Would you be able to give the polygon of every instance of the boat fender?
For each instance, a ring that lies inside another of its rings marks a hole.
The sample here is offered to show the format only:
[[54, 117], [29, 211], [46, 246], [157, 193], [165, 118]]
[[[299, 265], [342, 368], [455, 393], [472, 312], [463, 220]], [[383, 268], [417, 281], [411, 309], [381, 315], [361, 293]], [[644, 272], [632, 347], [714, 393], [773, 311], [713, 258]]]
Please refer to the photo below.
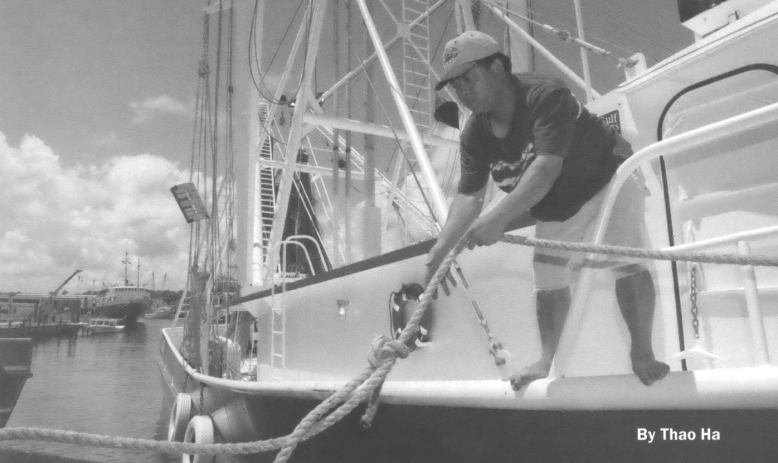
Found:
[[[210, 444], [214, 443], [214, 434], [213, 423], [210, 417], [205, 415], [197, 415], [190, 420], [185, 432], [184, 443], [206, 444]], [[193, 455], [184, 453], [182, 456], [182, 463], [211, 463], [214, 459], [214, 455]]]
[[[390, 317], [390, 323], [393, 339], [397, 340], [419, 304], [419, 299], [425, 290], [421, 285], [414, 283], [408, 284], [402, 284], [399, 291], [391, 293], [389, 305]], [[431, 340], [430, 330], [432, 319], [431, 310], [427, 310], [422, 318], [420, 322], [419, 329], [416, 336], [411, 338], [408, 344], [410, 348], [422, 347]]]
[[185, 433], [191, 417], [191, 412], [193, 404], [191, 396], [184, 393], [178, 393], [170, 413], [168, 432], [168, 441], [174, 441], [179, 442], [183, 441]]

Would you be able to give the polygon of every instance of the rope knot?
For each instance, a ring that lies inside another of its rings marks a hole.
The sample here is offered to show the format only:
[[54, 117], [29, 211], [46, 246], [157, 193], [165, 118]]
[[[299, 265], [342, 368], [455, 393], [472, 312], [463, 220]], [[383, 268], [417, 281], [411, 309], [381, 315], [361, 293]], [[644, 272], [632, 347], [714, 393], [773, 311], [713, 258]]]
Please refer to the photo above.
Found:
[[399, 341], [394, 340], [390, 337], [386, 335], [379, 335], [372, 341], [371, 349], [368, 354], [368, 360], [373, 367], [377, 368], [382, 365], [394, 355], [405, 359], [410, 353], [410, 348], [405, 344]]

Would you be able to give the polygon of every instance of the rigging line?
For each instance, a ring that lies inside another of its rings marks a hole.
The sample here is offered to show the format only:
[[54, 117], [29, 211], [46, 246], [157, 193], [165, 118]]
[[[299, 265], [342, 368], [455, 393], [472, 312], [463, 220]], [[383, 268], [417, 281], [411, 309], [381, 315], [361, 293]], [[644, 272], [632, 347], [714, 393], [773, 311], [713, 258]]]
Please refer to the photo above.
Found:
[[[258, 6], [259, 0], [256, 0], [252, 20], [252, 26], [249, 41], [249, 68], [254, 86], [265, 99], [274, 104], [280, 104], [267, 96], [260, 88], [254, 73], [255, 70], [253, 64], [256, 63], [257, 67], [256, 72], [260, 78], [260, 82], [265, 91], [270, 92], [264, 81], [264, 77], [269, 71], [275, 59], [278, 54], [283, 43], [287, 36], [302, 5], [305, 0], [301, 0], [284, 33], [281, 40], [272, 57], [264, 73], [259, 68], [259, 60], [257, 56], [255, 29], [258, 13]], [[251, 49], [255, 50], [253, 56], [254, 60], [252, 61]]]
[[[424, 191], [416, 173], [412, 166], [405, 150], [403, 149], [396, 131], [380, 98], [377, 98], [381, 110], [388, 123], [389, 128], [398, 142], [398, 147], [403, 155], [402, 157], [408, 165], [425, 203], [430, 212], [431, 216], [435, 222], [437, 222], [437, 218], [432, 206]], [[364, 61], [357, 50], [352, 41], [349, 33], [347, 31], [347, 39], [350, 47], [356, 55], [360, 62], [360, 63], [364, 63]], [[368, 82], [373, 90], [377, 94], [375, 87], [364, 67], [364, 64], [360, 64]], [[390, 91], [394, 91], [397, 89], [390, 89]]]
[[208, 47], [209, 35], [209, 27], [208, 14], [203, 12], [203, 41], [200, 61], [198, 65], [198, 80], [195, 105], [195, 115], [193, 131], [192, 145], [192, 149], [190, 161], [190, 175], [189, 180], [193, 181], [195, 169], [196, 155], [196, 146], [199, 148], [197, 144], [199, 131], [197, 123], [202, 121], [198, 118], [202, 103], [202, 96], [204, 92], [202, 86], [206, 76], [207, 68]]
[[[227, 235], [231, 242], [233, 235], [234, 221], [233, 223], [235, 194], [234, 189], [234, 160], [233, 143], [234, 137], [233, 128], [233, 54], [234, 32], [234, 8], [230, 8], [229, 17], [229, 41], [228, 54], [227, 89], [228, 93], [227, 110], [227, 117], [226, 152], [228, 184], [226, 207], [227, 211], [226, 230]], [[232, 255], [229, 251], [226, 256], [227, 262], [227, 275], [232, 276], [230, 269], [232, 265]]]
[[662, 48], [670, 52], [676, 52], [673, 49], [659, 42], [643, 33], [639, 31], [635, 28], [631, 26], [625, 21], [621, 21], [600, 8], [593, 5], [592, 6], [601, 11], [618, 23], [622, 23], [622, 25], [626, 27], [635, 33], [643, 37]]
[[[569, 24], [565, 23], [550, 16], [548, 16], [538, 12], [531, 8], [527, 8], [511, 3], [511, 6], [520, 10], [524, 11], [525, 14], [547, 21], [551, 23], [555, 23], [562, 27], [569, 28], [573, 28]], [[559, 7], [554, 11], [558, 12], [562, 11]]]
[[[511, 5], [522, 10], [527, 14], [533, 17], [537, 16], [539, 18], [552, 23], [555, 23], [566, 29], [577, 29], [563, 22], [538, 13], [531, 9], [518, 7], [517, 5]], [[587, 32], [587, 36], [591, 39], [619, 49], [630, 55], [637, 53], [593, 34]], [[498, 5], [491, 4], [501, 10], [502, 10], [508, 14], [511, 14], [520, 18], [528, 21], [532, 24], [537, 24], [543, 27], [542, 23], [535, 22], [533, 23], [531, 19], [519, 15], [516, 11], [504, 9]], [[612, 18], [616, 21], [618, 21], [616, 18]], [[566, 30], [562, 32], [567, 32]]]
[[218, 0], [219, 6], [216, 51], [216, 72], [214, 92], [214, 109], [216, 113], [213, 119], [212, 150], [211, 161], [212, 159], [212, 207], [211, 246], [209, 247], [211, 255], [211, 263], [214, 273], [217, 265], [216, 247], [219, 240], [218, 198], [217, 190], [218, 156], [218, 127], [219, 87], [221, 74], [222, 36], [223, 14], [223, 0]]
[[629, 65], [634, 64], [634, 60], [618, 57], [614, 55], [609, 51], [582, 40], [576, 37], [567, 31], [534, 20], [526, 16], [521, 15], [516, 12], [507, 9], [499, 5], [488, 2], [489, 6], [501, 11], [508, 15], [512, 15], [523, 20], [536, 25], [542, 29], [555, 35], [567, 43], [572, 42], [583, 48], [605, 57], [617, 60], [622, 65]]
[[192, 143], [190, 160], [190, 164], [189, 181], [192, 182], [194, 174], [195, 157], [197, 142], [197, 129], [198, 119], [197, 115], [200, 108], [201, 102], [200, 98], [201, 86], [202, 79], [198, 77], [198, 82], [196, 94], [195, 107], [195, 117], [193, 122]]
[[437, 58], [440, 47], [452, 20], [454, 15], [455, 9], [452, 10], [442, 31], [440, 37], [438, 44], [431, 58], [431, 62], [435, 62], [435, 58]]
[[[672, 51], [667, 47], [646, 36], [624, 22], [613, 16], [606, 11], [592, 4], [592, 7], [612, 19], [616, 26], [624, 30], [625, 28], [634, 33], [642, 36], [659, 46], [668, 50]], [[621, 46], [593, 36], [592, 37], [612, 46], [617, 47], [634, 55], [635, 53]], [[658, 60], [652, 53], [648, 53], [645, 49], [641, 52], [646, 55], [647, 59], [654, 63], [658, 62]], [[630, 39], [632, 43], [636, 43]]]
[[[303, 56], [307, 57], [309, 48], [310, 36], [314, 10], [313, 0], [308, 0], [309, 2], [306, 29], [305, 33], [304, 50]], [[302, 84], [306, 71], [306, 59], [303, 59], [303, 65], [296, 93], [297, 104], [305, 104], [306, 102], [301, 99], [300, 92], [308, 89], [302, 89]], [[305, 110], [304, 106], [300, 109]]]

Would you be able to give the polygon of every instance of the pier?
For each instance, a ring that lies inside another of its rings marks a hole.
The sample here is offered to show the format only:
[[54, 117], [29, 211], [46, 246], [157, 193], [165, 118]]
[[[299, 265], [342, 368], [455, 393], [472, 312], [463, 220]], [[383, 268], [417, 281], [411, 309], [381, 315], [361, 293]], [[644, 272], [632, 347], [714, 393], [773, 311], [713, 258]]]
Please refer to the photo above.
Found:
[[[28, 449], [18, 449], [6, 447], [0, 444], [0, 461], [4, 462], [25, 463], [100, 463], [100, 459], [74, 458], [48, 452], [44, 450]], [[38, 443], [42, 448], [47, 445], [43, 443]]]
[[85, 335], [86, 331], [87, 323], [63, 322], [61, 321], [52, 323], [40, 324], [35, 324], [28, 321], [4, 321], [0, 323], [0, 338], [22, 338], [27, 337], [37, 339], [52, 337], [72, 337], [76, 336], [80, 333]]

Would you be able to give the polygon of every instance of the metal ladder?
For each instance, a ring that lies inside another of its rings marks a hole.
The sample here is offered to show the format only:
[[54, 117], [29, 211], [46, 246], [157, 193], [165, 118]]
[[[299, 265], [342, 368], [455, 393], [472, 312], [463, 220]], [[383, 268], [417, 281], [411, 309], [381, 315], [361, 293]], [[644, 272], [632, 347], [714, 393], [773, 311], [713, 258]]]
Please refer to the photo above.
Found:
[[[271, 370], [270, 374], [272, 379], [278, 380], [282, 379], [280, 372], [285, 366], [285, 327], [286, 323], [285, 308], [285, 293], [282, 289], [280, 296], [274, 293], [271, 299], [271, 353], [270, 357], [271, 363]], [[285, 275], [281, 277], [285, 280]]]
[[[261, 166], [259, 172], [259, 201], [262, 230], [261, 246], [265, 257], [269, 255], [270, 237], [275, 209], [276, 195], [274, 181], [274, 168], [267, 166]], [[270, 131], [270, 124], [267, 119], [269, 108], [269, 103], [262, 100], [259, 104], [259, 110], [260, 132], [267, 130], [268, 134], [259, 150], [259, 159], [269, 161], [273, 159], [272, 145]]]
[[411, 30], [410, 23], [417, 19], [430, 8], [428, 0], [403, 0], [402, 18], [403, 24], [403, 89], [406, 102], [420, 133], [429, 133], [431, 124], [432, 92], [430, 87], [429, 56], [430, 41], [429, 36], [429, 16], [421, 21]]

